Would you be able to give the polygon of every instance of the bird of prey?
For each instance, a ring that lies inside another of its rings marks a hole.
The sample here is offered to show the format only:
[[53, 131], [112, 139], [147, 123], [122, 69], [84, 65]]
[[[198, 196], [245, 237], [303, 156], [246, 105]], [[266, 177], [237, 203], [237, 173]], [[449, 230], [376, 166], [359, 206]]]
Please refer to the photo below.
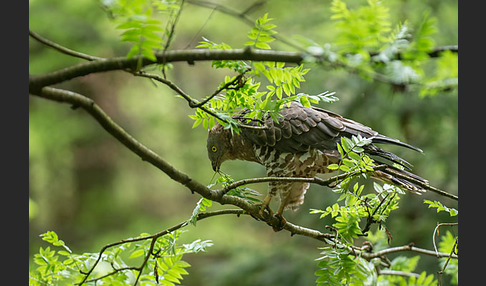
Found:
[[[362, 124], [343, 117], [335, 113], [316, 107], [305, 107], [298, 102], [292, 101], [289, 106], [284, 107], [279, 113], [278, 120], [274, 121], [271, 116], [267, 116], [263, 121], [266, 128], [242, 128], [239, 134], [232, 132], [218, 123], [209, 131], [207, 143], [208, 155], [214, 171], [218, 172], [223, 161], [236, 159], [257, 162], [265, 167], [268, 176], [287, 177], [302, 177], [311, 178], [318, 174], [328, 173], [334, 171], [327, 168], [329, 164], [338, 163], [341, 159], [337, 145], [343, 136], [350, 138], [354, 135], [372, 140], [370, 144], [363, 146], [365, 154], [382, 159], [387, 159], [383, 162], [375, 161], [386, 165], [386, 169], [372, 171], [371, 176], [377, 179], [394, 184], [417, 194], [424, 191], [421, 187], [413, 183], [417, 181], [428, 183], [424, 179], [403, 169], [410, 169], [410, 163], [392, 153], [379, 148], [375, 144], [393, 144], [409, 148], [419, 152], [423, 152], [418, 148], [381, 134]], [[284, 209], [295, 209], [303, 203], [305, 194], [310, 183], [300, 182], [275, 181], [269, 183], [269, 191], [262, 204], [260, 216], [266, 208], [270, 210], [268, 206], [272, 198], [278, 194], [281, 202], [276, 214], [281, 220]], [[248, 125], [257, 125], [257, 121], [249, 121]], [[401, 165], [405, 168], [397, 168], [393, 163]], [[234, 118], [242, 118], [241, 114]], [[249, 111], [242, 110], [242, 114]]]

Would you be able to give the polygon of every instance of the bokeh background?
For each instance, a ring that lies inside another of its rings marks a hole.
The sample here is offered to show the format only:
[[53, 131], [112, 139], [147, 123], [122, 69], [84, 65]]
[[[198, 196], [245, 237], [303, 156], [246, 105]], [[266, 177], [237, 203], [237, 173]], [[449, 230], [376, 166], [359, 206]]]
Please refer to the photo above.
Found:
[[[136, 236], [143, 232], [154, 233], [189, 218], [199, 198], [129, 151], [106, 132], [85, 112], [35, 97], [29, 97], [29, 253], [31, 257], [44, 244], [38, 235], [48, 230], [54, 230], [75, 253], [96, 252], [105, 244]], [[415, 90], [398, 92], [385, 83], [367, 81], [346, 71], [314, 67], [308, 74], [299, 92], [317, 94], [327, 90], [335, 92], [340, 101], [323, 107], [365, 124], [382, 133], [420, 147], [425, 154], [389, 147], [413, 164], [415, 172], [428, 179], [431, 184], [454, 194], [458, 194], [458, 116], [458, 91], [449, 91], [421, 99]], [[212, 240], [214, 244], [207, 253], [184, 256], [191, 265], [190, 275], [182, 281], [186, 285], [313, 285], [320, 243], [304, 237], [291, 237], [285, 232], [274, 233], [269, 227], [248, 217], [221, 216], [199, 222], [196, 228], [191, 226], [180, 242], [189, 242], [196, 239]], [[192, 129], [193, 121], [187, 116], [194, 112], [168, 88], [122, 72], [111, 72], [86, 76], [61, 85], [93, 98], [116, 121], [130, 133], [173, 165], [202, 183], [209, 184], [213, 174], [206, 152], [207, 131], [200, 127]], [[98, 0], [61, 1], [51, 0], [29, 0], [29, 28], [43, 36], [75, 50], [102, 57], [124, 56], [129, 49], [128, 45], [120, 43], [118, 33]], [[267, 0], [247, 14], [255, 19], [268, 12], [281, 36], [291, 38], [297, 35], [309, 38], [318, 43], [333, 42], [333, 23], [330, 19], [330, 1], [304, 0]], [[177, 33], [171, 47], [175, 49], [194, 48], [203, 36], [217, 43], [224, 42], [236, 48], [242, 47], [250, 27], [235, 17], [207, 8], [186, 4], [177, 27]], [[458, 207], [453, 201], [429, 193], [421, 197], [409, 194], [402, 196], [400, 208], [385, 223], [393, 235], [392, 247], [413, 242], [418, 246], [432, 250], [432, 234], [436, 223], [450, 221], [448, 215], [437, 215], [423, 203], [423, 199], [440, 200], [448, 206]], [[449, 45], [458, 43], [457, 1], [392, 0], [386, 1], [395, 24], [407, 20], [412, 27], [418, 27], [424, 10], [437, 19], [438, 33], [433, 37], [437, 45]], [[193, 97], [201, 98], [212, 93], [229, 71], [210, 69], [210, 63], [199, 62], [193, 65], [178, 62], [168, 73], [168, 77]], [[293, 223], [322, 230], [330, 222], [308, 213], [311, 208], [323, 208], [334, 203], [338, 196], [326, 188], [312, 186], [307, 193], [304, 205], [296, 212], [288, 212], [285, 217]], [[77, 59], [63, 55], [29, 39], [29, 74], [37, 74], [51, 71], [81, 62]], [[222, 170], [236, 179], [264, 176], [264, 168], [254, 163], [236, 161], [223, 163]], [[431, 273], [439, 271], [436, 258], [423, 256], [418, 264]], [[251, 5], [245, 1], [212, 1], [241, 12]], [[276, 49], [292, 49], [277, 41], [271, 44]], [[264, 195], [267, 185], [261, 184], [252, 187]], [[365, 1], [349, 1], [351, 7]]]

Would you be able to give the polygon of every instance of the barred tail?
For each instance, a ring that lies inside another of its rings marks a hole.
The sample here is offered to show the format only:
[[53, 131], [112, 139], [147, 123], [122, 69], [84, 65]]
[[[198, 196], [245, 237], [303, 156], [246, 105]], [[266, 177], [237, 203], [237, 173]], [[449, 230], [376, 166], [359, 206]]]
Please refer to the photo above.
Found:
[[387, 166], [384, 170], [378, 170], [373, 172], [371, 176], [379, 180], [397, 185], [415, 194], [419, 194], [420, 195], [426, 191], [422, 186], [425, 185], [429, 185], [428, 181], [419, 176], [412, 173], [408, 171], [399, 169], [391, 166]]

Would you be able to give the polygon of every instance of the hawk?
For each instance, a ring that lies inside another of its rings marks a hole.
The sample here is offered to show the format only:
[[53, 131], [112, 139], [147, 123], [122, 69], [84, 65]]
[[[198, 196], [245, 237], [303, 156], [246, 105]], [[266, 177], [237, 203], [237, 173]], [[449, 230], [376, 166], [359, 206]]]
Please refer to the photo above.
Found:
[[[426, 183], [424, 179], [403, 169], [411, 167], [408, 162], [394, 154], [377, 147], [375, 143], [393, 144], [405, 147], [422, 153], [421, 149], [395, 139], [380, 134], [369, 127], [324, 109], [313, 106], [309, 108], [304, 106], [298, 102], [294, 101], [280, 111], [277, 123], [268, 115], [263, 121], [266, 127], [261, 129], [243, 128], [239, 134], [233, 133], [218, 123], [209, 131], [207, 143], [208, 155], [214, 171], [218, 172], [223, 161], [236, 159], [257, 162], [265, 167], [268, 176], [287, 177], [304, 177], [311, 178], [318, 174], [333, 172], [327, 166], [334, 163], [338, 163], [341, 159], [337, 146], [343, 136], [347, 137], [360, 136], [371, 140], [371, 143], [363, 147], [366, 154], [385, 159], [386, 168], [380, 171], [376, 170], [370, 176], [386, 182], [390, 182], [415, 193], [425, 191], [412, 182], [417, 180]], [[277, 182], [269, 182], [269, 191], [262, 204], [260, 215], [267, 209], [272, 198], [278, 194], [281, 202], [275, 215], [283, 220], [282, 214], [285, 209], [295, 209], [303, 203], [305, 193], [309, 187], [309, 183], [303, 182]], [[406, 168], [396, 168], [393, 163], [401, 165]], [[250, 121], [249, 125], [257, 125], [256, 121]], [[396, 177], [397, 172], [403, 176]], [[234, 118], [242, 118], [241, 115]], [[411, 182], [405, 178], [411, 178]]]

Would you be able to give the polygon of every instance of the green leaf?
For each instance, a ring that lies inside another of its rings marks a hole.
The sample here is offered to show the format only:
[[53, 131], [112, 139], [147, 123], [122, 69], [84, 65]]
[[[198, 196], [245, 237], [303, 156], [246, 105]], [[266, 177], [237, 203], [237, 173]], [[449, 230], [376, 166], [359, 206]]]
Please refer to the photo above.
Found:
[[394, 270], [406, 272], [413, 272], [416, 268], [420, 259], [420, 256], [407, 257], [405, 256], [398, 256], [391, 261], [391, 265], [389, 269]]
[[129, 257], [130, 258], [136, 258], [141, 256], [144, 255], [145, 251], [144, 253], [144, 249], [140, 249], [133, 251]]
[[180, 260], [175, 263], [179, 266], [177, 267], [180, 267], [184, 268], [191, 267], [191, 266], [188, 262], [181, 260]]
[[271, 49], [270, 45], [264, 42], [256, 42], [255, 45], [256, 48], [263, 49]]
[[326, 167], [330, 170], [335, 170], [339, 169], [339, 165], [337, 164], [331, 164]]
[[343, 158], [345, 154], [345, 152], [342, 147], [341, 144], [338, 143], [337, 146], [339, 152], [341, 156], [341, 158]]
[[351, 170], [348, 166], [344, 165], [340, 165], [339, 168], [341, 171], [345, 172], [349, 172]]
[[126, 57], [128, 58], [126, 59], [134, 58], [132, 57], [136, 56], [140, 54], [140, 47], [136, 45], [134, 45], [129, 51]]
[[341, 145], [344, 150], [346, 154], [351, 150], [352, 150], [352, 145], [353, 145], [352, 141], [348, 138], [344, 137], [341, 137]]
[[342, 158], [342, 163], [347, 166], [347, 167], [352, 168], [355, 166], [355, 161], [345, 158], [343, 160]]
[[175, 285], [175, 284], [167, 280], [162, 280], [159, 282], [163, 285], [167, 286], [171, 286]]
[[171, 272], [168, 273], [164, 275], [164, 279], [166, 279], [166, 280], [174, 283], [178, 283], [179, 285], [179, 279], [173, 275], [172, 276]]
[[145, 48], [147, 49], [142, 49], [141, 54], [142, 52], [142, 55], [146, 57], [148, 59], [155, 62], [157, 60], [154, 52], [152, 49], [149, 49]]
[[192, 128], [196, 128], [199, 124], [200, 125], [203, 120], [203, 118], [197, 118], [192, 126]]
[[[357, 154], [354, 152], [350, 152], [349, 151], [348, 156], [354, 160], [359, 161], [361, 160], [361, 156]], [[356, 151], [357, 148], [361, 148], [359, 147], [354, 147], [356, 148], [352, 149]], [[361, 149], [362, 151], [362, 148]]]

